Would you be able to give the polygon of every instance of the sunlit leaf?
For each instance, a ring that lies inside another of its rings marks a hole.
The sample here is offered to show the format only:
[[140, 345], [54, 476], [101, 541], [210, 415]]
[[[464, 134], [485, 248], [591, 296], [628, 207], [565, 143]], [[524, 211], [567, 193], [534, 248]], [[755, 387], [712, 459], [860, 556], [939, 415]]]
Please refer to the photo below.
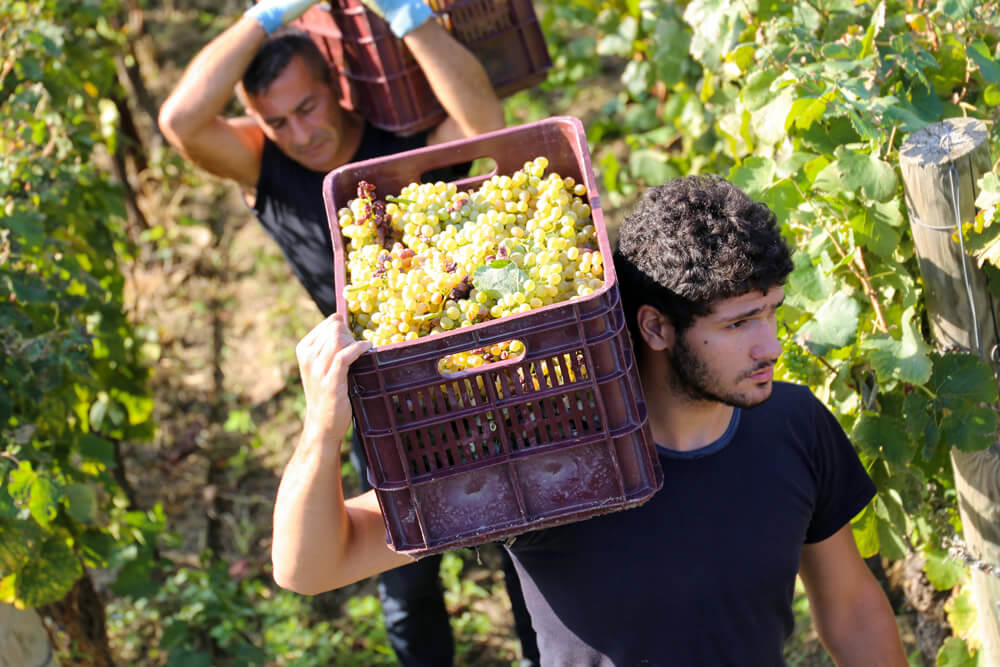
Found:
[[35, 607], [59, 600], [66, 595], [83, 573], [82, 565], [67, 543], [68, 535], [56, 534], [46, 540], [42, 546], [37, 558], [26, 563], [18, 573], [15, 590], [17, 597], [30, 607]]
[[977, 451], [987, 448], [994, 443], [997, 424], [996, 414], [991, 407], [980, 407], [966, 406], [965, 409], [945, 415], [941, 421], [941, 437], [943, 442], [948, 445], [967, 452]]
[[964, 565], [948, 557], [947, 552], [940, 548], [932, 546], [923, 551], [925, 562], [923, 570], [931, 584], [939, 591], [949, 590], [957, 585], [965, 571]]
[[943, 355], [935, 360], [933, 373], [928, 383], [929, 388], [937, 395], [937, 400], [942, 406], [958, 411], [967, 405], [983, 402], [991, 402], [997, 400], [997, 390], [992, 371], [979, 357], [971, 354], [955, 352]]
[[851, 526], [855, 541], [862, 558], [868, 558], [878, 553], [879, 549], [879, 539], [878, 534], [877, 519], [874, 512], [870, 507], [866, 507], [852, 522]]
[[902, 331], [901, 340], [897, 341], [887, 334], [872, 335], [864, 338], [861, 343], [861, 348], [870, 352], [870, 361], [880, 381], [899, 380], [912, 384], [925, 384], [931, 376], [932, 362], [929, 355], [931, 349], [924, 341], [915, 321], [917, 317], [915, 309], [909, 308], [904, 313], [899, 325]]
[[808, 348], [810, 352], [818, 356], [823, 356], [831, 350], [845, 346], [854, 342], [859, 321], [860, 306], [856, 300], [844, 292], [837, 292], [827, 299], [814, 315], [814, 319], [799, 329], [797, 338], [802, 345]]

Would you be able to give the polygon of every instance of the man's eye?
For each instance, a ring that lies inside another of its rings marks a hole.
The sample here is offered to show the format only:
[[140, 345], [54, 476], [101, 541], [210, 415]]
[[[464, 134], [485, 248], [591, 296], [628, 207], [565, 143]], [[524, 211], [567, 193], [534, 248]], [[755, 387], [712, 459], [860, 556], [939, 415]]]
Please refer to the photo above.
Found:
[[739, 320], [728, 325], [728, 328], [733, 329], [739, 328], [747, 322], [747, 320]]

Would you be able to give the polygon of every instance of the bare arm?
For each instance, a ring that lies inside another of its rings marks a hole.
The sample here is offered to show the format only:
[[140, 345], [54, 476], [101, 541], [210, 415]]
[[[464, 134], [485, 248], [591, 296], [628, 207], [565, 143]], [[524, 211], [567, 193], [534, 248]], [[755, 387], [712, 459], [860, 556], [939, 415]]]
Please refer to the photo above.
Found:
[[505, 123], [502, 105], [495, 93], [484, 68], [471, 52], [458, 42], [436, 21], [428, 21], [407, 34], [402, 39], [421, 67], [435, 95], [450, 116], [434, 130], [429, 138], [429, 144], [467, 137], [502, 128]]
[[159, 113], [159, 126], [170, 143], [183, 155], [197, 165], [216, 175], [235, 180], [245, 187], [255, 187], [259, 176], [261, 153], [264, 142], [263, 134], [255, 122], [248, 118], [228, 119], [220, 116], [232, 96], [235, 87], [268, 34], [254, 18], [244, 16], [203, 48], [189, 64], [180, 81], [167, 98]]
[[305, 594], [315, 594], [343, 586], [386, 570], [412, 562], [412, 558], [393, 552], [385, 543], [385, 525], [373, 490], [345, 502], [340, 473], [340, 447], [351, 422], [351, 411], [347, 391], [347, 371], [350, 364], [371, 346], [367, 341], [355, 341], [341, 317], [333, 315], [322, 322], [301, 340], [296, 349], [306, 396], [307, 409], [302, 435], [280, 481], [273, 519], [272, 563], [275, 581], [281, 586]]
[[905, 667], [907, 662], [892, 610], [881, 588], [859, 555], [849, 523], [832, 536], [818, 543], [807, 545], [803, 548], [800, 571], [808, 596], [815, 626], [823, 643], [838, 666], [891, 667]]

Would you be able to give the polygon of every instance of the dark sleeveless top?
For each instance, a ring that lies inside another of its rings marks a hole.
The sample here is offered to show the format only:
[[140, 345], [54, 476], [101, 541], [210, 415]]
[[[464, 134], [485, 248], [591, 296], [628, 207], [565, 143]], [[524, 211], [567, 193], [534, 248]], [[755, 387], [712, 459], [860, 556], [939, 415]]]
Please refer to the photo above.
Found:
[[[337, 307], [333, 268], [333, 248], [322, 193], [322, 182], [327, 172], [310, 170], [288, 157], [271, 141], [267, 139], [261, 157], [261, 169], [256, 191], [256, 200], [253, 210], [258, 219], [283, 252], [294, 272], [324, 315], [332, 314]], [[426, 144], [428, 131], [403, 138], [367, 124], [363, 128], [362, 142], [349, 162], [355, 162], [422, 147]]]

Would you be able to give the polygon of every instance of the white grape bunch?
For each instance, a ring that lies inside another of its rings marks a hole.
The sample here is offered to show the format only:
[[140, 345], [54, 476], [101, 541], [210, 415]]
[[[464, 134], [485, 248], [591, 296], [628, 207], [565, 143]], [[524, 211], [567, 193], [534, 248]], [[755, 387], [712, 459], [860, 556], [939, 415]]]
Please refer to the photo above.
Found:
[[[380, 346], [444, 332], [592, 294], [604, 284], [604, 259], [598, 247], [585, 185], [546, 171], [549, 160], [538, 156], [511, 175], [494, 175], [474, 190], [460, 191], [453, 183], [410, 183], [397, 195], [375, 200], [375, 186], [362, 180], [358, 185], [358, 196], [337, 212], [340, 229], [346, 245], [348, 284], [344, 291], [350, 325], [355, 337]], [[448, 356], [442, 371], [458, 371], [521, 353], [524, 347], [515, 341]]]

